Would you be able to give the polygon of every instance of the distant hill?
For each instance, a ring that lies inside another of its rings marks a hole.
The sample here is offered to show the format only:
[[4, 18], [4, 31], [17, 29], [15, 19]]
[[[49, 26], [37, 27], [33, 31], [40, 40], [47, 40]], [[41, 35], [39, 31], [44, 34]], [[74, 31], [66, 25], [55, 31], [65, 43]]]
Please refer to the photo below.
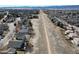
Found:
[[22, 6], [10, 7], [0, 7], [2, 9], [60, 9], [73, 10], [79, 10], [79, 5], [65, 5], [63, 6]]

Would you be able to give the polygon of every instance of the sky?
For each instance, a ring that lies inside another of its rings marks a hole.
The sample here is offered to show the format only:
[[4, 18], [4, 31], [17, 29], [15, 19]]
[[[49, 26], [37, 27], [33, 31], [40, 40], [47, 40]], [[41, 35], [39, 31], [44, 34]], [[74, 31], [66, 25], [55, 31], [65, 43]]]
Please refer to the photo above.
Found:
[[79, 1], [77, 0], [0, 0], [0, 7], [3, 6], [1, 7], [6, 6], [45, 6], [58, 5], [79, 5]]

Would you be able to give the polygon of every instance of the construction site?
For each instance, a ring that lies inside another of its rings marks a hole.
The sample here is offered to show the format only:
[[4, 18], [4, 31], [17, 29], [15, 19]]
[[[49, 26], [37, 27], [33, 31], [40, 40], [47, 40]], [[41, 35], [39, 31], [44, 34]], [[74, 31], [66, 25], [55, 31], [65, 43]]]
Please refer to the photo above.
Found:
[[78, 54], [79, 52], [79, 10], [35, 10], [19, 9], [0, 9], [0, 54]]

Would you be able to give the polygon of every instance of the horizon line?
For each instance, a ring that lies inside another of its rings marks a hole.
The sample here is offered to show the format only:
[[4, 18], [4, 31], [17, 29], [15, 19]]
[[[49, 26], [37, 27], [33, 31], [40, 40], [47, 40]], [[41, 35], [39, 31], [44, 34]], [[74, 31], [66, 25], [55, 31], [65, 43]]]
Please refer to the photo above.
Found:
[[0, 5], [0, 7], [45, 7], [56, 6], [79, 6], [79, 5], [50, 5], [38, 6], [34, 5], [36, 6], [32, 5], [34, 6], [26, 5]]

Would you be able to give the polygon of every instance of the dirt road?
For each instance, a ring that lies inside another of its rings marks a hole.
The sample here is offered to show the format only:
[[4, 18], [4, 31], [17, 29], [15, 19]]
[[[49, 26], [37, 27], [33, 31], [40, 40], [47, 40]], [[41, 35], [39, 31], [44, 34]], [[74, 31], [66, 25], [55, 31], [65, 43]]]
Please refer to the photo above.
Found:
[[58, 54], [67, 53], [68, 54], [75, 53], [75, 51], [74, 47], [71, 46], [70, 43], [68, 43], [65, 39], [65, 37], [62, 33], [61, 28], [60, 28], [53, 24], [47, 16], [46, 14], [41, 11], [40, 10], [39, 19], [39, 27], [40, 37], [38, 41], [38, 48], [39, 48], [38, 52], [35, 53], [41, 53], [45, 54], [43, 53], [47, 54], [48, 52], [48, 54], [55, 53], [60, 53]]

